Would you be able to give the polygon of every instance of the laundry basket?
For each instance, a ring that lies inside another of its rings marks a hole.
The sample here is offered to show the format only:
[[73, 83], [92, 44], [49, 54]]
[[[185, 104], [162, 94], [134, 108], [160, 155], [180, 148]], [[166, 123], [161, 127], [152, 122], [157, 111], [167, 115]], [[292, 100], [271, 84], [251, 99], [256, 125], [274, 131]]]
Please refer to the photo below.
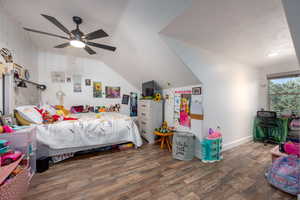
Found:
[[194, 140], [194, 136], [192, 133], [186, 132], [176, 132], [173, 137], [173, 143], [172, 154], [174, 159], [182, 160], [189, 161], [187, 160], [192, 160], [194, 157], [194, 147], [195, 143]]

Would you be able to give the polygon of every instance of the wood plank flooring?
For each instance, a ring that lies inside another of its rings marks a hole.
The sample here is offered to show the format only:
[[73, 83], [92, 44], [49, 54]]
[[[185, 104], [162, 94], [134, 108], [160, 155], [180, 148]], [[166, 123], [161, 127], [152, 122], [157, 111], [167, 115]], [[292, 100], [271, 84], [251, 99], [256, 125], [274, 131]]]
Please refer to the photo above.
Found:
[[145, 145], [141, 148], [115, 152], [101, 153], [77, 157], [53, 166], [48, 171], [34, 176], [30, 188], [25, 200], [125, 200], [130, 199], [135, 200], [154, 199], [165, 200], [177, 200], [181, 199], [186, 200], [292, 200], [297, 199], [270, 186], [265, 179], [264, 174], [271, 161], [269, 151], [272, 147], [271, 145], [265, 146], [259, 143], [249, 143], [228, 151], [224, 153], [224, 160], [220, 162], [211, 164], [205, 164], [196, 159], [192, 161], [179, 161], [172, 159], [171, 153], [166, 150], [162, 150], [156, 145]]

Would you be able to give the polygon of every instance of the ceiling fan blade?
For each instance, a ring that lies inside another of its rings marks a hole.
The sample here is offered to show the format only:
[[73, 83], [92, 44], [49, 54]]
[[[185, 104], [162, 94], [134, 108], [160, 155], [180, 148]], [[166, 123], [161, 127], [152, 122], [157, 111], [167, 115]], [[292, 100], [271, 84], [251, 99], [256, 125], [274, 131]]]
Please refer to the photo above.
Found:
[[62, 36], [54, 34], [41, 31], [28, 28], [24, 28], [26, 27], [22, 28], [27, 31], [33, 32], [37, 33], [51, 36], [56, 37], [63, 39], [65, 39], [69, 40], [69, 38]]
[[85, 46], [84, 49], [91, 55], [97, 54], [96, 53], [96, 52], [88, 46]]
[[64, 26], [55, 18], [54, 17], [43, 14], [40, 14], [55, 25], [61, 30], [67, 34], [70, 35], [70, 31]]
[[107, 49], [105, 50], [115, 51], [116, 49], [116, 47], [106, 45], [97, 43], [89, 42], [87, 42], [88, 45], [93, 46], [98, 48]]
[[70, 46], [70, 43], [68, 42], [66, 43], [64, 43], [56, 46], [53, 48], [64, 48]]
[[97, 30], [93, 32], [89, 33], [84, 36], [85, 39], [90, 40], [101, 38], [109, 36], [108, 34], [101, 29], [100, 29], [98, 30]]

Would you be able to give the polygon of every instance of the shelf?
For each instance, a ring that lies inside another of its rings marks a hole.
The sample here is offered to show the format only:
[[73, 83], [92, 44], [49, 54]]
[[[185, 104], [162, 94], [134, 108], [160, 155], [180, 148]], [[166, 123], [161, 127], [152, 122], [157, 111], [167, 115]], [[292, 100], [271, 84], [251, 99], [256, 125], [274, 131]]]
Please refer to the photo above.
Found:
[[24, 153], [18, 160], [8, 165], [1, 167], [0, 168], [0, 186], [3, 182], [12, 172], [19, 164], [24, 157]]

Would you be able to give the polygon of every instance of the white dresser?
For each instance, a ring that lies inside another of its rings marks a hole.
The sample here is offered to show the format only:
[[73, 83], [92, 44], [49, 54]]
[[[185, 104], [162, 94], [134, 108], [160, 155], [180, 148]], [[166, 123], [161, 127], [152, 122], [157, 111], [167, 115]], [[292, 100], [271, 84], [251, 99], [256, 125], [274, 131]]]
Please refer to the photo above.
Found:
[[159, 128], [162, 124], [163, 106], [162, 101], [160, 102], [156, 102], [152, 100], [139, 100], [138, 107], [138, 117], [139, 129], [142, 136], [144, 138], [150, 143], [153, 144], [155, 141], [155, 136], [153, 133], [155, 128]]

